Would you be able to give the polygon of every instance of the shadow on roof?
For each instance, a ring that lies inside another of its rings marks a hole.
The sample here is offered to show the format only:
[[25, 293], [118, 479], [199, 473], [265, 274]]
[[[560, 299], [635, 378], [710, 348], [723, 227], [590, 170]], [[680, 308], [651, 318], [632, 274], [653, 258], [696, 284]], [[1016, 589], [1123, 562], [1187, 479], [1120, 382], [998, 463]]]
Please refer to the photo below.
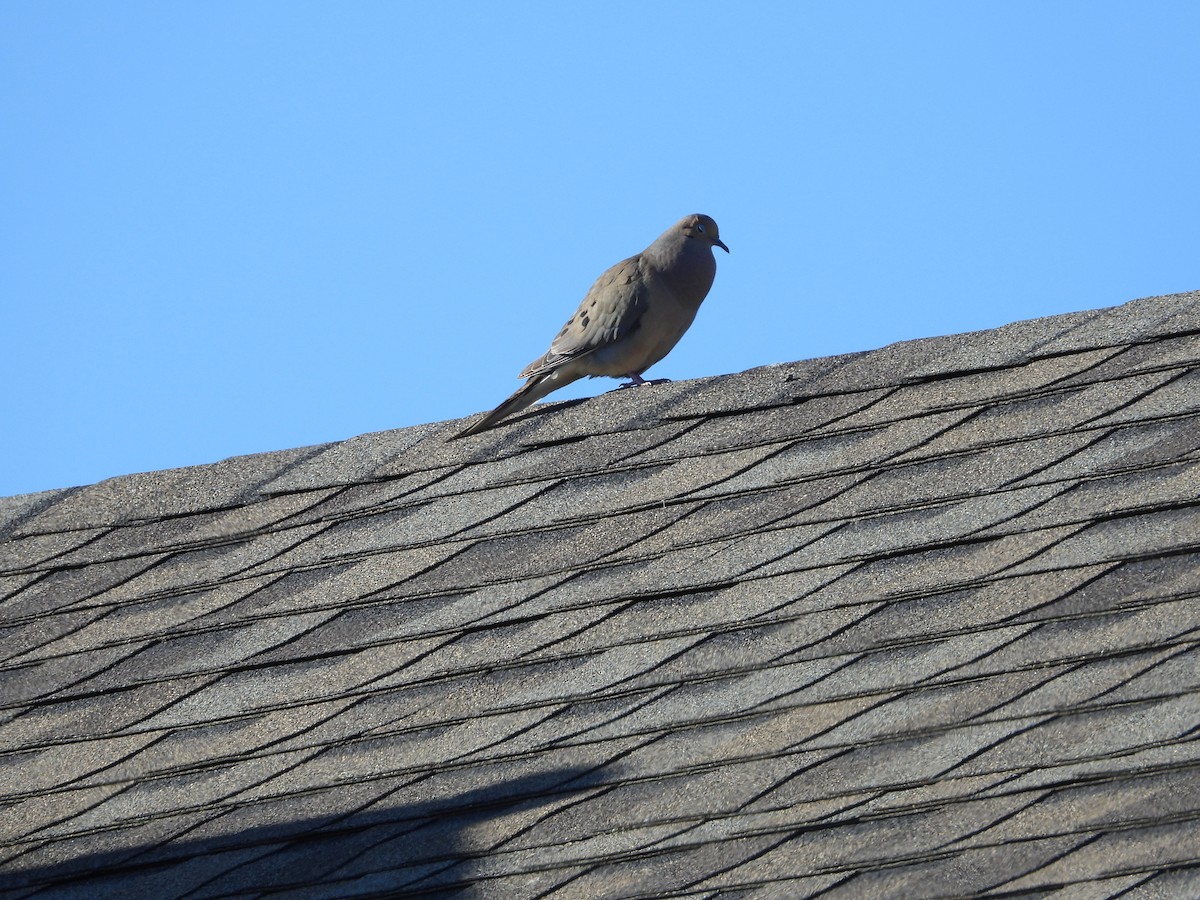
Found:
[[[429, 895], [460, 890], [481, 874], [483, 858], [503, 837], [506, 847], [518, 848], [523, 819], [531, 825], [541, 818], [539, 809], [555, 800], [557, 810], [570, 795], [593, 796], [600, 783], [599, 770], [572, 767], [552, 769], [441, 800], [284, 822], [272, 822], [209, 837], [171, 839], [76, 857], [51, 865], [20, 869], [20, 859], [11, 861], [0, 876], [0, 889], [8, 896], [130, 898], [237, 896], [268, 889], [274, 897], [319, 885], [322, 895], [384, 893], [388, 896]], [[218, 813], [198, 830], [217, 832], [226, 813]], [[396, 796], [420, 790], [420, 781], [396, 791]], [[497, 828], [500, 819], [509, 820], [506, 827]]]

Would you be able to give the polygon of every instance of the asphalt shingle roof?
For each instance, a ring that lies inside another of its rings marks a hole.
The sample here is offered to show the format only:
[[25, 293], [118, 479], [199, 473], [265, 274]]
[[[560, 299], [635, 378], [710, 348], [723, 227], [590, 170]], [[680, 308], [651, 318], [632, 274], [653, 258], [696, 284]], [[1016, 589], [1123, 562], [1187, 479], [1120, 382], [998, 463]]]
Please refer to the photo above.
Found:
[[821, 898], [1010, 896], [1143, 899], [1200, 895], [1200, 292], [835, 357], [537, 407], [495, 431], [447, 444], [460, 422], [429, 424], [350, 440], [0, 500], [0, 897], [367, 897], [371, 896]]

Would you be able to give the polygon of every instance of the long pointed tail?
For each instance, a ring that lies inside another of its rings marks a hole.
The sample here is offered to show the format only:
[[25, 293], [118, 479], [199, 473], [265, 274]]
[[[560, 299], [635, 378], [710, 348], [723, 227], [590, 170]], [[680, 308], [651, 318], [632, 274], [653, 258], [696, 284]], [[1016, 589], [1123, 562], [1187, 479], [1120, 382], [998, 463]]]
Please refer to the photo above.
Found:
[[548, 394], [578, 379], [579, 375], [570, 376], [559, 369], [530, 379], [511, 396], [477, 422], [452, 437], [452, 441], [493, 428], [500, 420], [527, 407]]

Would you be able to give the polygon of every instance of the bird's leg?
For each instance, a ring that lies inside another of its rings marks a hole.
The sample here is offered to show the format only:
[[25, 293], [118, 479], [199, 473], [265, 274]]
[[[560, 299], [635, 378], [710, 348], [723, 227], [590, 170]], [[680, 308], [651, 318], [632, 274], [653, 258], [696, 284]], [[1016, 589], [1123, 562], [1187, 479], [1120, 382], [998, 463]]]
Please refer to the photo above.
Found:
[[665, 383], [669, 383], [670, 379], [665, 378], [648, 380], [642, 378], [639, 372], [629, 375], [630, 381], [619, 385], [617, 389], [621, 389], [646, 385], [653, 385]]

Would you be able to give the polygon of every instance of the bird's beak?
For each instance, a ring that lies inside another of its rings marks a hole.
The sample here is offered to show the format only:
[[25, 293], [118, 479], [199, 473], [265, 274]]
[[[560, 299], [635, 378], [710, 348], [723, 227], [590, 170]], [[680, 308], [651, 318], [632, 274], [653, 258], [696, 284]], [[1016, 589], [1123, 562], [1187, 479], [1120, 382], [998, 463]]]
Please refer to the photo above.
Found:
[[722, 248], [726, 253], [730, 252], [728, 247], [719, 239], [714, 240], [714, 245]]

